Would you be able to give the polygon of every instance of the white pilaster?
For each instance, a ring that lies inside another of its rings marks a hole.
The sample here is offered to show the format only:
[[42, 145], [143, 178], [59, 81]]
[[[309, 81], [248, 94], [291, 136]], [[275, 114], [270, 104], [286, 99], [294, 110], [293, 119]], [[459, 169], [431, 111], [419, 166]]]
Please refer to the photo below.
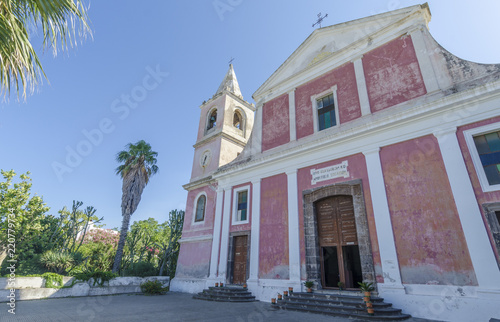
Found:
[[254, 121], [254, 126], [252, 132], [252, 140], [251, 145], [252, 143], [251, 149], [252, 154], [257, 154], [261, 152], [262, 150], [262, 115], [263, 103], [261, 102], [257, 104], [256, 109]]
[[437, 79], [430, 56], [431, 53], [427, 50], [423, 36], [423, 32], [420, 28], [410, 33], [411, 37], [422, 76], [423, 78], [427, 93], [431, 93], [435, 91], [439, 90], [439, 85]]
[[291, 142], [296, 140], [296, 127], [295, 98], [295, 89], [287, 94], [289, 94], [289, 116], [290, 140]]
[[500, 272], [497, 265], [494, 253], [492, 249], [482, 217], [463, 158], [456, 134], [456, 128], [434, 134], [437, 138], [452, 191], [463, 230], [478, 283], [480, 288], [489, 289], [498, 289], [500, 285]]
[[226, 278], [227, 268], [228, 250], [229, 232], [229, 228], [231, 213], [230, 207], [231, 201], [231, 194], [232, 190], [230, 186], [229, 188], [224, 188], [224, 205], [222, 217], [222, 227], [221, 238], [220, 255], [218, 271], [218, 278], [225, 282]]
[[[210, 274], [209, 279], [214, 281], [217, 277], [218, 259], [221, 231], [222, 206], [223, 198], [223, 189], [219, 187], [217, 190], [216, 205], [215, 211], [214, 226], [213, 234], [211, 255], [210, 268]], [[209, 285], [212, 285], [211, 280]]]
[[371, 197], [373, 205], [374, 216], [377, 233], [382, 268], [384, 280], [382, 287], [384, 291], [400, 292], [404, 293], [404, 287], [402, 286], [401, 277], [396, 249], [392, 225], [390, 215], [383, 174], [378, 148], [367, 151], [363, 152], [365, 156], [368, 174]]
[[362, 116], [371, 114], [371, 110], [370, 106], [366, 83], [363, 66], [361, 57], [353, 61], [355, 72], [357, 86], [359, 99], [361, 108], [361, 112]]
[[248, 284], [257, 284], [258, 280], [259, 264], [259, 252], [260, 230], [260, 199], [261, 185], [260, 178], [256, 180], [252, 181], [252, 196], [251, 231], [250, 259], [249, 276]]
[[299, 234], [298, 194], [297, 173], [297, 169], [291, 171], [287, 171], [288, 205], [288, 226], [289, 248], [289, 268], [290, 280], [300, 283], [300, 257]]

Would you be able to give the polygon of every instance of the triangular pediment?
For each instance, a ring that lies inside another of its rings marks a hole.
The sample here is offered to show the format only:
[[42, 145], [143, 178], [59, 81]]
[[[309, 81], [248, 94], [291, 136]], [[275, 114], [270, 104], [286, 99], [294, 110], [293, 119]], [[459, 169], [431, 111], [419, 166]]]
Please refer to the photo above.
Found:
[[[369, 39], [371, 35], [377, 34], [391, 26], [400, 25], [397, 23], [412, 18], [421, 19], [423, 15], [427, 24], [430, 20], [430, 13], [427, 4], [408, 7], [351, 21], [317, 29], [308, 37], [253, 95], [254, 98], [257, 102], [263, 94], [280, 84], [303, 71], [308, 70], [311, 66], [336, 55], [345, 54], [345, 50], [364, 40]], [[359, 54], [355, 52], [350, 53], [353, 57]]]

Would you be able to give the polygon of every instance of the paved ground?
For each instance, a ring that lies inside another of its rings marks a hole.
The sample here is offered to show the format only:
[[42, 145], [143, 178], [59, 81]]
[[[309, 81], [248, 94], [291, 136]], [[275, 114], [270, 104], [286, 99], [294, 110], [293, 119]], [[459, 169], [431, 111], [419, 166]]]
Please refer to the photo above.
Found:
[[[316, 322], [331, 321], [353, 322], [354, 320], [307, 313], [271, 309], [270, 304], [261, 302], [243, 303], [212, 302], [191, 299], [193, 295], [171, 292], [161, 296], [125, 295], [50, 299], [26, 301], [16, 301], [16, 315], [8, 314], [8, 303], [0, 303], [0, 321], [82, 321], [219, 321], [223, 322], [266, 321], [312, 321]], [[412, 319], [406, 321], [425, 321], [420, 319]]]

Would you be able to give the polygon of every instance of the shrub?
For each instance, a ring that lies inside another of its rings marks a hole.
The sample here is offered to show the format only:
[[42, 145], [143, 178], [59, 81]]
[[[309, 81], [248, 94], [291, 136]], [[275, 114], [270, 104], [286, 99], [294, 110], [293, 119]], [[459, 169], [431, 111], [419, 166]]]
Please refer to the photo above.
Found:
[[93, 285], [94, 287], [97, 283], [99, 286], [104, 286], [104, 283], [107, 282], [116, 277], [118, 277], [118, 274], [107, 271], [96, 270], [93, 270], [84, 272], [80, 273], [76, 273], [72, 275], [75, 277], [75, 280], [86, 281], [90, 280], [92, 277], [93, 281]]
[[163, 287], [163, 283], [161, 281], [155, 280], [153, 281], [147, 281], [143, 283], [140, 285], [141, 289], [141, 291], [147, 295], [159, 295], [169, 291], [169, 287]]
[[[23, 276], [36, 274], [40, 275], [47, 271], [40, 262], [40, 255], [34, 255], [33, 257], [25, 259], [16, 263], [16, 267], [15, 276]], [[9, 267], [12, 263], [4, 259], [1, 269], [0, 276], [6, 276], [10, 275]]]
[[141, 261], [141, 262], [134, 263], [125, 271], [125, 275], [130, 276], [137, 276], [141, 277], [152, 276], [157, 276], [158, 274], [157, 269], [153, 263]]
[[45, 273], [41, 276], [45, 279], [45, 288], [61, 288], [64, 286], [63, 283], [63, 276], [60, 275], [55, 273]]
[[65, 252], [57, 252], [50, 250], [42, 254], [40, 261], [47, 269], [56, 273], [63, 273], [64, 271], [72, 266], [74, 262], [73, 255], [69, 253]]

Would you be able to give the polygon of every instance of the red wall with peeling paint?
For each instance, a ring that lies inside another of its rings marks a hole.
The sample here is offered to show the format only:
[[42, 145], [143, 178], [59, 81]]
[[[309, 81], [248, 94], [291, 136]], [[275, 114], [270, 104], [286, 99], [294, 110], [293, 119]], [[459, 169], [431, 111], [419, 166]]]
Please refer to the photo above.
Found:
[[348, 63], [331, 71], [305, 84], [298, 87], [295, 92], [296, 118], [296, 127], [297, 139], [310, 135], [314, 133], [313, 124], [313, 115], [311, 97], [328, 90], [337, 84], [337, 94], [340, 123], [345, 123], [355, 119], [361, 117], [361, 111], [354, 68], [353, 63]]
[[426, 94], [426, 90], [416, 55], [411, 36], [406, 36], [391, 41], [365, 54], [362, 60], [368, 93], [371, 111], [376, 112], [384, 109]]
[[289, 99], [288, 94], [284, 94], [268, 102], [263, 105], [262, 126], [262, 152], [284, 144], [288, 143], [290, 139], [289, 110]]
[[381, 148], [380, 154], [394, 235], [401, 273], [402, 282], [408, 284], [477, 285], [476, 279], [466, 242], [437, 140], [433, 135], [423, 137]]
[[[305, 252], [304, 219], [303, 196], [302, 191], [342, 182], [358, 179], [362, 180], [363, 193], [365, 202], [365, 207], [366, 211], [374, 264], [375, 271], [377, 282], [384, 283], [381, 267], [381, 262], [377, 237], [370, 191], [365, 158], [363, 154], [356, 154], [347, 157], [330, 161], [300, 169], [297, 174], [298, 184], [298, 199], [300, 243], [300, 251], [302, 279], [306, 279], [305, 272], [305, 267], [306, 263]], [[344, 161], [348, 161], [349, 178], [337, 178], [319, 182], [314, 185], [311, 184], [311, 169], [323, 168], [341, 163]]]
[[467, 125], [459, 127], [457, 130], [457, 135], [459, 143], [470, 179], [472, 184], [475, 195], [478, 202], [478, 206], [481, 211], [482, 215], [492, 248], [499, 262], [500, 262], [500, 255], [495, 246], [493, 237], [485, 216], [484, 210], [481, 205], [485, 203], [500, 202], [500, 191], [483, 192], [477, 175], [474, 166], [470, 153], [465, 140], [463, 132], [470, 129], [494, 123], [500, 122], [500, 117], [496, 117], [491, 119]]
[[263, 178], [261, 182], [260, 228], [259, 253], [259, 278], [268, 279], [289, 279], [289, 257], [288, 234], [288, 207], [287, 178], [286, 174], [280, 174], [271, 177]]
[[[213, 228], [215, 213], [215, 208], [216, 192], [208, 186], [204, 186], [190, 191], [188, 193], [182, 237], [187, 237], [203, 235], [211, 235], [213, 232]], [[200, 192], [205, 192], [206, 196], [205, 219], [203, 222], [193, 223], [193, 216], [195, 215], [195, 211], [196, 205], [195, 206], [196, 198]]]
[[[251, 229], [252, 215], [252, 206], [251, 208], [253, 193], [253, 188], [252, 183], [248, 182], [243, 184], [242, 184], [232, 187], [231, 211], [230, 232], [243, 231], [250, 231]], [[234, 197], [235, 196], [234, 191], [234, 190], [244, 186], [249, 186], [249, 190], [247, 198], [247, 211], [248, 223], [242, 224], [238, 224], [234, 225], [233, 223], [234, 213], [235, 202], [237, 202]]]

